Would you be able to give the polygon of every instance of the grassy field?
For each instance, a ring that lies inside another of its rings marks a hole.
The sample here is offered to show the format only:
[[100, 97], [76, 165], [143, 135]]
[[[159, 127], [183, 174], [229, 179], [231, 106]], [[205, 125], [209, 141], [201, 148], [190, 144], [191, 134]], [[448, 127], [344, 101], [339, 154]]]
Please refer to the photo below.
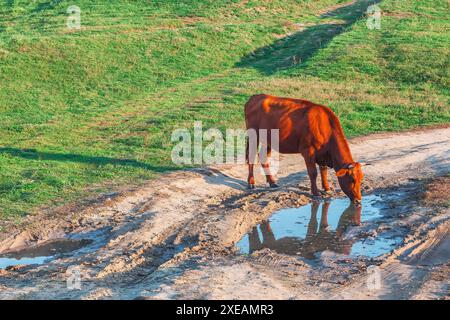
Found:
[[170, 161], [172, 129], [192, 126], [194, 120], [203, 121], [204, 127], [244, 127], [242, 107], [250, 95], [261, 92], [302, 98], [328, 105], [340, 116], [347, 135], [354, 136], [373, 132], [405, 129], [424, 125], [450, 122], [449, 101], [449, 53], [450, 43], [447, 2], [440, 0], [413, 1], [409, 0], [383, 1], [379, 3], [383, 13], [380, 30], [368, 30], [364, 14], [371, 1], [348, 2], [325, 0], [260, 0], [210, 0], [98, 1], [78, 0], [75, 4], [81, 8], [81, 31], [66, 28], [67, 8], [74, 3], [60, 0], [12, 1], [0, 3], [0, 220], [17, 221], [42, 207], [72, 201], [126, 184], [135, 185], [165, 171], [177, 168]]

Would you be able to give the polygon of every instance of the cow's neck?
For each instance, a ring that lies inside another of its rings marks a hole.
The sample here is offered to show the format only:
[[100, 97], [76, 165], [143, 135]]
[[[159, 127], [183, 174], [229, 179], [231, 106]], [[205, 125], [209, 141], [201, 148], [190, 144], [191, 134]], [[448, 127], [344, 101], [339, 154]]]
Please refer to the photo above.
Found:
[[345, 137], [343, 133], [342, 129], [334, 133], [332, 139], [329, 141], [332, 143], [331, 148], [331, 155], [333, 163], [333, 167], [335, 171], [337, 171], [345, 167], [354, 162], [349, 146]]

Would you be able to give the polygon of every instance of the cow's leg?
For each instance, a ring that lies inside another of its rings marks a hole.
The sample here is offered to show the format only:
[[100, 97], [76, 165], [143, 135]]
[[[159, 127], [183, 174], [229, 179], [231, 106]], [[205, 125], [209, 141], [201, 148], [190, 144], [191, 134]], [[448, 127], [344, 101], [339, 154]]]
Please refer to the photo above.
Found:
[[265, 153], [262, 148], [260, 152], [260, 157], [261, 165], [265, 174], [267, 183], [269, 183], [270, 188], [277, 188], [278, 186], [275, 179], [272, 174], [271, 174], [269, 165], [269, 161], [271, 154], [271, 147], [269, 144], [266, 149], [266, 153]]
[[311, 215], [310, 220], [308, 224], [305, 239], [305, 244], [302, 249], [304, 256], [308, 258], [313, 258], [316, 251], [317, 243], [318, 227], [317, 214], [319, 206], [319, 202], [314, 200], [313, 200], [311, 204]]
[[317, 222], [317, 214], [319, 206], [319, 202], [315, 201], [313, 201], [311, 205], [311, 217], [309, 223], [308, 222], [307, 233], [305, 239], [308, 239], [313, 237], [317, 232], [318, 223]]
[[328, 212], [330, 204], [330, 202], [326, 201], [323, 203], [321, 217], [320, 230], [327, 230], [329, 225], [328, 222]]
[[254, 189], [255, 187], [254, 169], [254, 164], [250, 163], [248, 165], [249, 174], [248, 175], [248, 188], [250, 189]]
[[[247, 138], [246, 143], [246, 159], [248, 166], [248, 178], [247, 180], [249, 189], [254, 189], [255, 187], [254, 169], [254, 165], [256, 158], [256, 150], [253, 150], [255, 148], [251, 148], [251, 151], [250, 149], [249, 142], [249, 138]], [[256, 149], [258, 148], [258, 140], [256, 144]]]
[[308, 163], [307, 165], [307, 169], [311, 184], [311, 191], [314, 196], [319, 196], [319, 193], [317, 185], [317, 174], [318, 176], [317, 169], [315, 163]]
[[258, 232], [257, 227], [253, 227], [253, 228], [250, 234], [249, 235], [249, 252], [250, 254], [254, 252], [255, 251], [259, 250], [262, 248], [262, 244], [260, 240]]
[[263, 239], [262, 243], [263, 247], [268, 248], [274, 248], [276, 245], [276, 240], [273, 232], [268, 221], [263, 221], [260, 226]]
[[306, 152], [302, 152], [303, 157], [304, 157], [307, 169], [311, 184], [311, 191], [314, 196], [319, 196], [319, 193], [317, 185], [317, 174], [318, 176], [317, 169], [314, 154], [314, 150], [311, 150], [311, 149]]
[[322, 185], [324, 191], [329, 192], [330, 190], [329, 183], [328, 185], [327, 172], [327, 166], [319, 166], [320, 170]]

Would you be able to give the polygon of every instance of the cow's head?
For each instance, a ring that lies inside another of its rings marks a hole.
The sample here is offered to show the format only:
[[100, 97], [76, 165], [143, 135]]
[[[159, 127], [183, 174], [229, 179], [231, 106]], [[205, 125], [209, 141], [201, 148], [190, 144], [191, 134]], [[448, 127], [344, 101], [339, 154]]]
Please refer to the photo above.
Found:
[[343, 168], [337, 171], [336, 174], [340, 186], [344, 193], [349, 197], [352, 202], [357, 202], [357, 203], [361, 202], [362, 197], [361, 192], [361, 183], [363, 178], [362, 167], [360, 163], [352, 163], [347, 166], [347, 168]]

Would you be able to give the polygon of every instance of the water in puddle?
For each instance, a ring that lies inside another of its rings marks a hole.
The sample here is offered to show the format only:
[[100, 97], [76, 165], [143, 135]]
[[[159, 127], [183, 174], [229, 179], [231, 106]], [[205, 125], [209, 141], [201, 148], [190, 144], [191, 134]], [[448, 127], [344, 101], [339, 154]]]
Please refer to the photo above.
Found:
[[30, 248], [15, 252], [5, 254], [0, 256], [0, 269], [4, 269], [11, 266], [20, 265], [34, 265], [43, 264], [63, 255], [80, 249], [92, 243], [92, 240], [88, 239], [75, 240], [69, 239], [59, 239], [57, 240], [52, 240]]
[[297, 208], [284, 209], [274, 213], [268, 220], [253, 228], [251, 232], [243, 237], [236, 245], [241, 253], [250, 254], [255, 251], [268, 248], [282, 254], [297, 255], [310, 259], [314, 258], [320, 253], [327, 250], [340, 254], [351, 256], [360, 256], [375, 257], [388, 252], [393, 249], [400, 239], [387, 237], [380, 235], [374, 238], [358, 239], [346, 238], [346, 232], [350, 227], [359, 225], [363, 222], [381, 217], [380, 210], [375, 204], [382, 198], [375, 195], [363, 196], [362, 206], [355, 206], [347, 199], [336, 199], [322, 203], [316, 202]]

